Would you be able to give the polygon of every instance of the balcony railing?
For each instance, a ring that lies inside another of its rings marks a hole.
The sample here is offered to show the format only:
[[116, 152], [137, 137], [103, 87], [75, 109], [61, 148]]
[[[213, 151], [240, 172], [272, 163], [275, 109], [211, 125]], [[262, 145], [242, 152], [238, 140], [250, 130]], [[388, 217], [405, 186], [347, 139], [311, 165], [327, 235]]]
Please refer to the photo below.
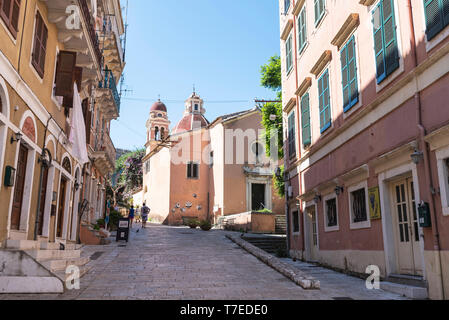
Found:
[[81, 10], [87, 25], [88, 32], [93, 45], [98, 64], [101, 66], [103, 57], [102, 53], [100, 49], [99, 41], [98, 36], [95, 30], [94, 25], [93, 18], [90, 12], [87, 2], [87, 0], [77, 0], [79, 1]]
[[109, 135], [110, 134], [104, 134], [103, 139], [103, 145], [101, 149], [106, 152], [106, 155], [111, 163], [115, 164], [116, 154], [116, 150], [112, 141]]
[[110, 89], [112, 93], [117, 109], [118, 113], [120, 113], [120, 96], [117, 89], [116, 82], [115, 78], [111, 70], [105, 69], [104, 81], [100, 82], [99, 84], [99, 88]]

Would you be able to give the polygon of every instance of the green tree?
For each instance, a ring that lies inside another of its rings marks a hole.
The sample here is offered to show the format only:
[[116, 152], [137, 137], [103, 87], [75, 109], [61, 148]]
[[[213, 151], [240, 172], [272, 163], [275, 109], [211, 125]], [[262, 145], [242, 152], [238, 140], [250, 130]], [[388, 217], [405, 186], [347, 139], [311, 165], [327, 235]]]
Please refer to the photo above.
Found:
[[[265, 148], [267, 156], [271, 157], [271, 147], [273, 140], [277, 138], [277, 151], [279, 160], [284, 159], [283, 122], [283, 114], [282, 103], [266, 103], [262, 108], [262, 124], [265, 130], [265, 135], [263, 138], [265, 142]], [[278, 100], [282, 100], [282, 88], [281, 65], [281, 60], [279, 56], [275, 55], [269, 59], [268, 63], [261, 67], [261, 85], [266, 88], [275, 91], [277, 94]], [[284, 196], [285, 190], [283, 178], [283, 174], [279, 176], [273, 175], [275, 189], [280, 196]]]

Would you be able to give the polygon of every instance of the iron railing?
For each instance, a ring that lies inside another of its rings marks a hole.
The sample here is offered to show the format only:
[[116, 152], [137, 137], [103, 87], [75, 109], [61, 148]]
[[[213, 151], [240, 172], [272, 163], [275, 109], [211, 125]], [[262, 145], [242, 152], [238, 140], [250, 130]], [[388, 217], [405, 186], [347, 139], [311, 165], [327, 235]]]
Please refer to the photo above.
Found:
[[111, 70], [106, 69], [104, 72], [104, 80], [99, 83], [99, 88], [101, 88], [110, 89], [112, 93], [117, 109], [118, 113], [120, 113], [120, 96], [117, 87], [115, 78]]

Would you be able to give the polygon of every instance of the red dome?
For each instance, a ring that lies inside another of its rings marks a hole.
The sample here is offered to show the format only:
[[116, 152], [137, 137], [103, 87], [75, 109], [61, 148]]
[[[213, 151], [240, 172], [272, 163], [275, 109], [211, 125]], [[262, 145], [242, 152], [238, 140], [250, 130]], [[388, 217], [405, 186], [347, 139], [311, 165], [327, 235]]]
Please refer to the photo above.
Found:
[[174, 129], [172, 133], [176, 134], [201, 128], [206, 127], [207, 127], [209, 123], [207, 120], [203, 115], [199, 114], [188, 114], [183, 117], [178, 123]]
[[160, 101], [156, 102], [152, 105], [152, 106], [150, 110], [151, 111], [158, 111], [167, 112], [167, 108], [166, 108], [165, 104]]

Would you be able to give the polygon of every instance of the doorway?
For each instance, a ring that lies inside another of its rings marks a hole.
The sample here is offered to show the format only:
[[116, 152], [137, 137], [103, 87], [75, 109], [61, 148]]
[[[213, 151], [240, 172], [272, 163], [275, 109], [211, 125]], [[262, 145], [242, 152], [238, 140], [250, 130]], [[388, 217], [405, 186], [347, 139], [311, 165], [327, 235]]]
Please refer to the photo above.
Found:
[[397, 266], [397, 270], [400, 274], [409, 275], [423, 276], [422, 256], [420, 244], [420, 238], [419, 225], [415, 195], [414, 184], [412, 177], [391, 183], [392, 214], [393, 214], [392, 220], [394, 233]]
[[251, 192], [252, 192], [251, 196], [252, 202], [252, 211], [257, 211], [265, 209], [267, 207], [266, 204], [265, 198], [266, 186], [265, 184], [257, 184], [253, 183], [251, 186]]
[[318, 239], [318, 228], [317, 221], [316, 210], [315, 206], [311, 206], [306, 209], [306, 219], [308, 231], [307, 233], [308, 251], [308, 260], [312, 262], [318, 261], [319, 244]]
[[11, 230], [20, 230], [20, 224], [22, 208], [25, 183], [26, 170], [27, 166], [28, 156], [28, 150], [22, 143], [19, 148], [19, 153], [17, 166], [16, 179], [12, 208], [11, 219]]
[[42, 183], [40, 197], [40, 203], [38, 219], [38, 235], [41, 236], [43, 235], [43, 223], [44, 219], [45, 205], [47, 192], [48, 178], [49, 170], [46, 166], [41, 169], [43, 170], [42, 177]]
[[57, 228], [57, 232], [56, 236], [62, 239], [65, 208], [65, 203], [67, 187], [67, 180], [63, 175], [61, 178], [61, 183], [59, 195], [59, 204], [58, 213]]

